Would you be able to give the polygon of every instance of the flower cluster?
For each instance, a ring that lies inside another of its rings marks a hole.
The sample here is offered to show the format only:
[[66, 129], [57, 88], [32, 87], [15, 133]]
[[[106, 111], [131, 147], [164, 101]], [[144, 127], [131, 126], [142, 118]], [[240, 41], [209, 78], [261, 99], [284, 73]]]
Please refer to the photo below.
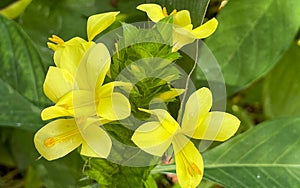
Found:
[[54, 60], [56, 67], [50, 67], [46, 76], [44, 84], [44, 92], [49, 99], [55, 103], [55, 105], [47, 108], [42, 111], [41, 116], [43, 120], [47, 120], [55, 118], [69, 117], [52, 121], [42, 128], [35, 134], [34, 141], [36, 148], [43, 157], [49, 160], [53, 160], [64, 156], [76, 148], [81, 145], [81, 154], [86, 156], [106, 158], [109, 154], [112, 143], [107, 133], [99, 126], [105, 123], [116, 120], [127, 118], [130, 114], [130, 104], [127, 98], [121, 94], [113, 91], [113, 87], [126, 84], [119, 82], [111, 82], [103, 85], [104, 79], [109, 69], [111, 61], [109, 52], [105, 45], [101, 43], [97, 44], [91, 40], [115, 21], [118, 12], [112, 12], [91, 16], [88, 20], [87, 25], [88, 41], [78, 37], [73, 38], [66, 42], [54, 35], [50, 40], [55, 43], [48, 43], [48, 45], [54, 52]]
[[[114, 87], [129, 87], [130, 83], [119, 82], [115, 81], [104, 84], [104, 80], [110, 69], [111, 57], [107, 47], [101, 43], [96, 43], [92, 41], [98, 34], [110, 26], [116, 19], [118, 12], [111, 12], [90, 16], [87, 22], [87, 41], [78, 37], [73, 38], [66, 42], [54, 35], [49, 40], [48, 47], [54, 51], [54, 62], [56, 66], [50, 66], [44, 84], [44, 93], [55, 105], [45, 108], [41, 114], [43, 120], [56, 119], [43, 127], [35, 134], [34, 143], [39, 153], [48, 160], [53, 160], [64, 156], [81, 145], [80, 154], [85, 156], [107, 158], [110, 153], [112, 143], [109, 134], [100, 126], [112, 121], [124, 119], [131, 115], [131, 108], [129, 99], [119, 92], [115, 92]], [[235, 134], [241, 122], [234, 116], [224, 112], [210, 112], [212, 104], [212, 94], [208, 88], [201, 88], [192, 94], [185, 105], [182, 123], [177, 122], [165, 109], [147, 109], [139, 108], [139, 110], [152, 115], [156, 120], [145, 122], [136, 129], [131, 139], [140, 149], [154, 156], [162, 156], [170, 146], [174, 149], [176, 168], [179, 184], [183, 187], [196, 187], [201, 181], [203, 174], [203, 161], [200, 153], [191, 140], [191, 138], [208, 140], [225, 141]], [[185, 45], [191, 43], [195, 40], [205, 38], [212, 34], [216, 29], [218, 21], [213, 19], [194, 29], [191, 20], [189, 11], [183, 10], [178, 12], [174, 10], [170, 15], [174, 18], [173, 36], [173, 46], [172, 51], [176, 51]], [[142, 4], [136, 8], [145, 12], [152, 21], [158, 22], [168, 16], [166, 9], [154, 4]], [[165, 92], [161, 97], [169, 99], [177, 96], [185, 91], [173, 88], [169, 92]]]

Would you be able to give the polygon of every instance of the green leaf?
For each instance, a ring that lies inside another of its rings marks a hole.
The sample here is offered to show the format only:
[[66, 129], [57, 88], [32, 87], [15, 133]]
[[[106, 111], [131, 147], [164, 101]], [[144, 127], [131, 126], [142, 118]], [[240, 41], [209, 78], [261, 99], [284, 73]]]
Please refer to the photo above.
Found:
[[148, 167], [132, 167], [122, 166], [111, 162], [104, 159], [98, 159], [94, 158], [89, 161], [89, 166], [92, 168], [86, 168], [85, 172], [89, 177], [96, 180], [100, 185], [104, 187], [115, 188], [120, 187], [125, 188], [140, 187], [144, 187], [144, 183], [146, 182], [151, 169]]
[[25, 188], [38, 187], [42, 187], [42, 184], [40, 179], [38, 175], [38, 171], [31, 166], [29, 166], [26, 173], [25, 182]]
[[299, 116], [300, 114], [300, 84], [300, 78], [299, 74], [300, 70], [300, 46], [297, 46], [296, 42], [294, 42], [288, 51], [281, 60], [280, 62], [267, 76], [264, 83], [264, 106], [265, 114], [269, 117], [288, 116], [292, 115]]
[[300, 24], [300, 1], [293, 1], [271, 0], [258, 1], [240, 0], [230, 0], [217, 17], [219, 24], [217, 31], [205, 42], [212, 51], [217, 59], [221, 67], [225, 81], [228, 86], [229, 95], [247, 86], [267, 73], [280, 59], [283, 54], [288, 48], [298, 31]]
[[77, 151], [74, 151], [62, 158], [54, 161], [48, 161], [44, 159], [39, 159], [40, 155], [36, 150], [34, 146], [33, 139], [34, 133], [30, 131], [26, 131], [18, 129], [11, 129], [10, 133], [9, 142], [9, 147], [11, 148], [11, 152], [19, 170], [25, 173], [26, 170], [28, 170], [28, 167], [32, 166], [34, 171], [38, 172], [37, 173], [35, 178], [40, 179], [42, 184], [46, 187], [69, 188], [73, 188], [78, 184], [78, 180], [82, 175], [83, 160], [82, 159]]
[[40, 56], [29, 38], [19, 26], [12, 21], [0, 16], [0, 55], [0, 94], [2, 97], [0, 101], [1, 110], [0, 121], [0, 125], [5, 126], [10, 126], [19, 127], [25, 129], [35, 130], [40, 127], [41, 123], [40, 114], [40, 106], [44, 105], [47, 101], [43, 93], [43, 82], [45, 75], [45, 71], [42, 65]]
[[[280, 118], [275, 120], [262, 123], [248, 131], [233, 138], [229, 141], [220, 145], [213, 149], [208, 151], [203, 154], [205, 171], [204, 169], [204, 178], [218, 183], [226, 187], [238, 188], [245, 187], [294, 187], [300, 183], [300, 158], [298, 157], [300, 154], [298, 147], [300, 143], [300, 118]], [[154, 168], [151, 173], [175, 173], [175, 164], [169, 165], [159, 165]]]
[[207, 152], [203, 156], [205, 160], [205, 171], [204, 176], [208, 179], [219, 183], [227, 187], [237, 188], [244, 187], [293, 187], [300, 184], [300, 158], [298, 157], [300, 154], [298, 147], [300, 143], [300, 125], [299, 127], [300, 118], [283, 118], [266, 122], [260, 124], [256, 127]]
[[[151, 2], [154, 2], [166, 7], [169, 14], [170, 13], [175, 9], [178, 11], [183, 10], [189, 10], [191, 15], [192, 25], [193, 23], [194, 27], [200, 25], [203, 21], [206, 11], [208, 4], [210, 0], [166, 0], [152, 0]], [[147, 1], [148, 4], [150, 1]]]
[[158, 187], [156, 182], [152, 175], [151, 175], [149, 176], [148, 177], [148, 178], [145, 182], [145, 188], [157, 188]]

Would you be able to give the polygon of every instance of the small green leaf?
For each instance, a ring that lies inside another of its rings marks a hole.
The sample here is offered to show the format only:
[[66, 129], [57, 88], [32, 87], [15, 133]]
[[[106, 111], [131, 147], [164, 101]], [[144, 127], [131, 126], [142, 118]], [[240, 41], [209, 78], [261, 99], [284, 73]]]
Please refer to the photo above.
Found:
[[145, 188], [157, 188], [157, 184], [155, 180], [152, 176], [151, 174], [149, 177], [148, 175], [148, 179], [145, 181], [144, 185], [145, 183]]
[[300, 47], [294, 42], [289, 49], [280, 62], [267, 76], [264, 83], [264, 107], [265, 113], [268, 117], [289, 116], [293, 115], [298, 116], [300, 115], [300, 80], [299, 71], [300, 73]]
[[217, 59], [221, 67], [225, 81], [228, 86], [229, 95], [247, 86], [264, 75], [279, 61], [281, 57], [288, 48], [297, 33], [300, 26], [300, 1], [293, 1], [271, 0], [258, 1], [240, 0], [230, 0], [217, 17], [219, 24], [217, 31], [211, 37], [206, 40], [206, 43]]
[[125, 188], [140, 187], [144, 187], [144, 183], [147, 179], [151, 169], [148, 167], [130, 167], [119, 165], [116, 164], [111, 162], [104, 159], [98, 159], [94, 158], [89, 161], [88, 167], [89, 166], [90, 168], [85, 169], [85, 173], [91, 178], [96, 180], [101, 186], [109, 188], [115, 188], [120, 187]]

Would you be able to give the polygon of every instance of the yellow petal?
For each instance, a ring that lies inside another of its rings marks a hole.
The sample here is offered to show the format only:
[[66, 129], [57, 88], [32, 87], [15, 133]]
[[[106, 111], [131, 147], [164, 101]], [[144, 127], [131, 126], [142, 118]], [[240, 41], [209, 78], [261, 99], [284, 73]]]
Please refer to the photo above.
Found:
[[93, 90], [99, 86], [100, 87], [103, 83], [105, 77], [109, 69], [111, 61], [110, 55], [108, 50], [104, 44], [100, 43], [99, 43], [90, 48], [90, 49], [84, 56], [79, 66], [77, 71], [76, 78], [75, 78], [78, 84], [80, 89]]
[[92, 157], [96, 156], [98, 157], [105, 158], [109, 155], [112, 145], [111, 139], [110, 138], [108, 134], [101, 128], [96, 124], [91, 124], [93, 125], [88, 125], [86, 129], [83, 130], [82, 135], [85, 143], [82, 146], [81, 154], [84, 155]]
[[173, 146], [175, 154], [176, 172], [178, 179], [179, 185], [184, 188], [190, 188], [197, 187], [200, 183], [202, 179], [203, 175], [204, 168], [202, 156], [192, 142], [188, 140], [185, 136], [181, 135], [176, 135], [176, 137], [174, 137]]
[[189, 25], [184, 28], [182, 27], [176, 27], [173, 34], [173, 45], [172, 52], [174, 52], [181, 48], [185, 45], [188, 44], [193, 43], [196, 38], [192, 32], [191, 27], [192, 29], [192, 25]]
[[167, 17], [164, 14], [161, 6], [156, 4], [142, 4], [136, 7], [138, 8], [136, 9], [146, 12], [148, 17], [154, 22], [158, 22], [159, 21], [165, 17]]
[[108, 97], [111, 96], [114, 91], [114, 88], [117, 87], [121, 87], [130, 93], [131, 89], [133, 88], [133, 84], [132, 83], [117, 81], [113, 81], [115, 82], [110, 82], [100, 87], [95, 88], [97, 89], [96, 93], [97, 91], [97, 97], [102, 98]]
[[173, 135], [169, 133], [170, 132], [164, 128], [159, 122], [147, 122], [140, 126], [134, 133], [131, 139], [138, 147], [144, 151], [153, 155], [160, 156], [162, 156], [165, 151], [167, 150], [171, 143], [173, 136]]
[[111, 25], [116, 19], [116, 16], [120, 13], [118, 12], [106, 12], [108, 13], [103, 13], [94, 15], [89, 17], [87, 23], [87, 30], [88, 40], [90, 41], [94, 39], [94, 37], [103, 31]]
[[166, 101], [167, 101], [171, 100], [180, 95], [183, 93], [184, 93], [184, 91], [186, 90], [182, 89], [171, 88], [170, 90], [162, 93], [157, 96], [155, 96], [154, 101], [151, 102], [155, 102], [155, 101], [157, 97], [159, 103], [161, 100]]
[[48, 71], [46, 76], [45, 81], [43, 86], [45, 95], [51, 100], [54, 102], [56, 102], [62, 97], [68, 93], [74, 86], [74, 81], [72, 76], [68, 71], [54, 67], [51, 66]]
[[41, 116], [42, 120], [47, 120], [59, 117], [62, 117], [73, 116], [73, 113], [72, 113], [65, 108], [60, 106], [55, 106], [57, 105], [49, 107], [48, 107], [44, 109], [41, 113]]
[[83, 139], [83, 141], [80, 153], [82, 155], [90, 157], [101, 157], [91, 148], [90, 147]]
[[209, 111], [212, 106], [212, 96], [211, 91], [207, 88], [203, 87], [194, 92], [189, 98], [186, 104], [184, 113], [182, 121], [182, 131], [186, 134], [188, 135], [194, 132], [197, 127], [198, 127], [209, 112]]
[[52, 160], [60, 158], [66, 155], [70, 152], [76, 148], [81, 144], [82, 138], [76, 125], [74, 119], [59, 119], [49, 123], [43, 127], [35, 134], [34, 139], [34, 143], [36, 148], [41, 155], [48, 160]]
[[217, 19], [213, 18], [212, 19], [208, 21], [202, 25], [194, 29], [193, 29], [192, 33], [199, 39], [207, 38], [208, 37], [214, 33], [217, 28], [218, 24], [218, 23]]
[[131, 111], [131, 109], [129, 101], [125, 96], [120, 93], [112, 93], [112, 95], [108, 97], [103, 98], [99, 98], [99, 102], [97, 110], [98, 116], [100, 116], [102, 118], [109, 120], [120, 120], [125, 118], [129, 116]]
[[73, 101], [71, 101], [73, 106], [74, 116], [75, 117], [84, 117], [95, 116], [97, 113], [96, 109], [97, 105], [97, 101], [95, 100], [95, 96], [93, 91], [83, 90], [76, 90], [72, 92], [72, 95]]
[[178, 12], [177, 12], [174, 17], [174, 24], [178, 26], [184, 27], [191, 24], [190, 12], [187, 10], [183, 10]]
[[62, 97], [56, 102], [55, 106], [49, 107], [43, 110], [41, 116], [43, 120], [46, 120], [59, 117], [69, 116], [73, 116], [74, 112], [73, 111], [73, 92], [68, 92], [67, 94]]
[[149, 113], [153, 114], [153, 115], [157, 116], [158, 119], [162, 127], [170, 133], [168, 134], [174, 135], [178, 130], [179, 132], [180, 127], [176, 120], [165, 110], [159, 109], [151, 110], [147, 110], [139, 108], [139, 110]]
[[82, 59], [84, 54], [86, 53], [88, 49], [94, 45], [94, 42], [88, 42], [78, 37], [75, 37], [68, 41], [57, 47], [54, 54], [54, 61], [57, 67], [67, 70], [74, 76], [76, 73], [78, 66]]
[[205, 118], [201, 124], [197, 128], [192, 137], [198, 139], [211, 140], [220, 141], [224, 141], [228, 139], [234, 135], [237, 131], [239, 127], [240, 123], [240, 120], [236, 117], [228, 113], [213, 111], [215, 112], [210, 112]]

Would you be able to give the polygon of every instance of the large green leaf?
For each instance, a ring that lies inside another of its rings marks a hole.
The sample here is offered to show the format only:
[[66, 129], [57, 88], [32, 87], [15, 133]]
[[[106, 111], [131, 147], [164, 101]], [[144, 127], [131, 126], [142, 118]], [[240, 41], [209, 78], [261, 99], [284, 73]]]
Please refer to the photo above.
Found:
[[300, 152], [299, 148], [300, 142], [300, 118], [282, 118], [276, 120], [265, 122], [250, 130], [245, 133], [240, 135], [212, 150], [207, 152], [204, 154], [205, 162], [205, 177], [210, 180], [215, 181], [227, 187], [237, 188], [244, 187], [297, 187], [300, 183], [300, 157], [299, 159]]
[[257, 0], [253, 1], [245, 0], [230, 0], [217, 17], [219, 24], [217, 31], [205, 42], [212, 51], [220, 64], [230, 94], [239, 90], [245, 87], [265, 74], [275, 65], [287, 49], [294, 38], [300, 26], [300, 1], [265, 0]]
[[284, 116], [293, 115], [300, 115], [300, 80], [299, 71], [300, 73], [300, 46], [297, 46], [296, 42], [292, 44], [289, 50], [284, 56], [280, 62], [268, 75], [265, 80], [264, 85], [264, 106], [265, 114], [270, 117]]
[[[220, 145], [215, 148], [204, 153], [203, 156], [205, 165], [204, 178], [218, 183], [226, 187], [234, 188], [249, 187], [297, 187], [300, 183], [300, 157], [299, 159], [300, 152], [299, 148], [300, 142], [300, 118], [293, 118], [282, 118], [262, 123], [248, 131], [235, 137], [229, 141]], [[175, 165], [166, 165], [164, 166], [158, 166], [152, 170], [152, 173], [162, 172], [175, 173]]]
[[29, 38], [18, 25], [12, 21], [0, 16], [0, 55], [0, 93], [1, 97], [0, 102], [0, 109], [1, 113], [0, 118], [0, 125], [20, 127], [21, 128], [35, 130], [41, 125], [40, 114], [40, 106], [44, 105], [47, 101], [44, 96], [42, 86], [45, 75], [45, 71], [42, 65], [40, 56]]
[[8, 145], [12, 149], [10, 149], [14, 160], [19, 170], [23, 172], [31, 166], [32, 166], [35, 173], [37, 173], [36, 178], [41, 180], [41, 182], [45, 187], [68, 188], [72, 188], [77, 186], [79, 178], [84, 175], [82, 173], [83, 161], [77, 151], [72, 152], [66, 156], [60, 159], [53, 161], [48, 161], [44, 159], [38, 159], [40, 156], [36, 150], [34, 146], [33, 139], [34, 134], [30, 131], [26, 131], [17, 129], [11, 129], [10, 134]]

